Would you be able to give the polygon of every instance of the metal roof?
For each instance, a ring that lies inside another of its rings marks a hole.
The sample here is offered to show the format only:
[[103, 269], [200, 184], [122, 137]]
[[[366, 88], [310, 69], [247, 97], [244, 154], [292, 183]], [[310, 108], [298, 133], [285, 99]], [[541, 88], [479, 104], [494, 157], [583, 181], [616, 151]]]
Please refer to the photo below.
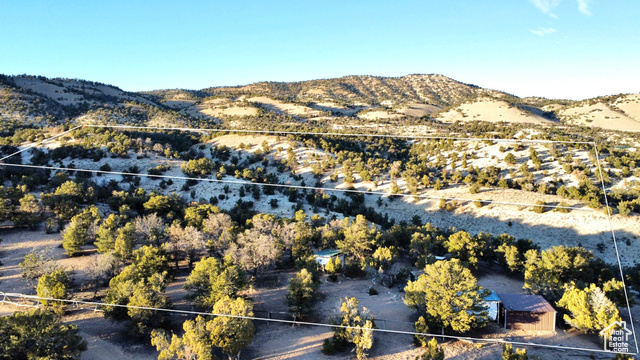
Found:
[[321, 251], [320, 251], [315, 255], [320, 256], [327, 256], [332, 257], [338, 255], [342, 253], [340, 250], [323, 250]]
[[512, 311], [537, 312], [557, 312], [541, 295], [508, 294], [497, 294], [505, 309]]
[[482, 300], [492, 302], [500, 302], [501, 300], [498, 296], [493, 290], [489, 290], [490, 292], [490, 294]]

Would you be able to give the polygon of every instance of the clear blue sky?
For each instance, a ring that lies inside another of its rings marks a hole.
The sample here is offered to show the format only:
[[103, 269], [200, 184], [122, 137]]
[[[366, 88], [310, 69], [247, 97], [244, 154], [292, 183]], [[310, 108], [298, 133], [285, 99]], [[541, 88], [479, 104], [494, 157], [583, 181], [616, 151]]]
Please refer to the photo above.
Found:
[[2, 18], [0, 25], [0, 73], [44, 75], [50, 77], [80, 78], [112, 84], [131, 91], [173, 88], [197, 89], [220, 85], [239, 85], [259, 81], [292, 81], [355, 75], [399, 76], [414, 73], [439, 73], [463, 82], [506, 91], [519, 96], [537, 96], [578, 99], [595, 96], [640, 91], [640, 0], [590, 0], [348, 1], [198, 1], [12, 1], [6, 0], [2, 3]]

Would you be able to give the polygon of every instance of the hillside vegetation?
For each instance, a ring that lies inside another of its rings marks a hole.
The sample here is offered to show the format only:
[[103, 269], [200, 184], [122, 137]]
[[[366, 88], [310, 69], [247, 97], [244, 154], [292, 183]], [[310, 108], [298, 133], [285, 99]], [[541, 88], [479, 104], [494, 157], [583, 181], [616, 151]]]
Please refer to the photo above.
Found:
[[184, 125], [208, 127], [219, 125], [226, 127], [247, 126], [247, 120], [268, 118], [279, 123], [311, 124], [315, 126], [332, 126], [339, 123], [362, 126], [393, 123], [410, 124], [470, 122], [530, 123], [547, 126], [568, 125], [602, 128], [617, 131], [640, 131], [640, 94], [618, 95], [575, 101], [534, 98], [519, 98], [510, 94], [463, 83], [441, 75], [431, 74], [414, 74], [400, 77], [356, 76], [295, 82], [260, 82], [243, 86], [206, 88], [200, 90], [170, 89], [136, 93], [124, 91], [114, 86], [76, 79], [50, 79], [40, 76], [0, 76], [0, 117], [4, 121], [27, 125], [61, 124], [65, 122], [100, 123], [130, 123], [154, 125]]

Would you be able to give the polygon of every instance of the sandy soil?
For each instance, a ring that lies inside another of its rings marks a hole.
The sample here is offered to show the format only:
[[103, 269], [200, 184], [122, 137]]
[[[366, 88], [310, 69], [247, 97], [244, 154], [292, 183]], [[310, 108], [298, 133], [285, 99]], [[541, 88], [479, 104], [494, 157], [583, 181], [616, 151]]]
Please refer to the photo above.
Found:
[[20, 229], [0, 229], [0, 237], [4, 240], [0, 244], [0, 260], [2, 263], [0, 270], [0, 291], [33, 294], [36, 290], [28, 284], [21, 276], [22, 272], [18, 265], [24, 260], [24, 256], [32, 250], [41, 250], [50, 249], [57, 261], [62, 264], [67, 259], [61, 246], [61, 234], [45, 234], [42, 226], [39, 230], [31, 231]]
[[620, 98], [615, 101], [613, 105], [620, 109], [620, 110], [624, 111], [625, 115], [635, 120], [640, 121], [640, 94], [630, 94]]
[[510, 106], [507, 102], [487, 98], [483, 98], [473, 102], [463, 104], [451, 110], [439, 114], [438, 119], [448, 123], [458, 121], [464, 121], [477, 120], [493, 122], [499, 121], [503, 121], [515, 123], [530, 123], [549, 124], [553, 122], [538, 115], [528, 113], [516, 107]]
[[[609, 105], [599, 102], [592, 105], [585, 104], [565, 109], [558, 111], [560, 117], [569, 123], [590, 126], [599, 127], [612, 130], [635, 131], [640, 131], [640, 118], [632, 118], [624, 114], [614, 110]], [[629, 102], [620, 105], [633, 112], [637, 112], [638, 104]]]
[[[412, 331], [412, 323], [417, 319], [417, 315], [403, 304], [403, 294], [396, 290], [373, 284], [370, 280], [351, 280], [341, 277], [339, 283], [323, 283], [319, 290], [323, 299], [317, 303], [313, 313], [308, 320], [315, 322], [325, 322], [328, 317], [336, 312], [340, 304], [340, 298], [353, 295], [360, 301], [360, 305], [367, 307], [376, 318], [376, 325], [381, 329]], [[347, 352], [331, 356], [324, 356], [321, 351], [323, 340], [332, 336], [330, 329], [310, 326], [295, 326], [273, 323], [257, 323], [258, 332], [252, 343], [244, 352], [243, 358], [260, 359], [319, 359], [352, 358], [352, 353]], [[506, 330], [495, 324], [490, 324], [488, 328], [467, 334], [468, 336], [498, 339], [509, 339], [513, 341], [580, 347], [590, 349], [599, 349], [597, 338], [564, 331], [561, 324], [555, 333], [531, 332]], [[412, 359], [424, 350], [414, 347], [411, 335], [376, 333], [374, 345], [369, 354], [369, 358], [391, 360]], [[285, 296], [287, 280], [293, 273], [277, 273], [267, 287], [256, 287], [251, 295], [255, 302], [256, 315], [267, 314], [263, 311], [286, 312]], [[501, 344], [472, 344], [461, 341], [446, 340], [443, 346], [447, 359], [498, 359], [502, 351]], [[485, 275], [478, 280], [480, 284], [497, 292], [508, 292], [521, 293], [522, 281], [499, 273], [495, 275]], [[578, 352], [568, 353], [528, 346], [528, 354], [542, 356], [542, 358], [573, 359], [581, 354]], [[380, 292], [378, 296], [369, 296], [366, 291], [372, 286]], [[283, 318], [281, 314], [272, 314], [274, 318]]]

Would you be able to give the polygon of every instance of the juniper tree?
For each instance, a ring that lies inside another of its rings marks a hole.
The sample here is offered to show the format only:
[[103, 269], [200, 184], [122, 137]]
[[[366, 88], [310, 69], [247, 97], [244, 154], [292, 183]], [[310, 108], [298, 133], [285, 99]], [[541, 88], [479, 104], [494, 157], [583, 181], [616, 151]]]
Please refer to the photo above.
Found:
[[618, 310], [613, 302], [607, 298], [605, 292], [594, 284], [592, 284], [583, 290], [575, 287], [574, 283], [567, 285], [565, 293], [557, 303], [558, 306], [564, 309], [568, 312], [563, 318], [569, 325], [577, 329], [587, 332], [593, 332], [601, 330], [607, 327], [613, 323], [621, 320]]
[[370, 227], [366, 219], [363, 215], [357, 215], [355, 219], [348, 226], [344, 228], [344, 240], [336, 240], [337, 247], [351, 257], [351, 258], [357, 260], [362, 266], [366, 257], [370, 254], [373, 247], [380, 238], [381, 235], [377, 227], [373, 224]]
[[79, 358], [81, 353], [87, 349], [87, 343], [78, 335], [79, 329], [74, 325], [62, 325], [60, 316], [41, 309], [35, 309], [28, 312], [17, 312], [9, 316], [0, 316], [0, 348], [2, 352], [0, 359], [51, 359], [70, 360]]
[[81, 247], [94, 238], [97, 225], [101, 218], [98, 208], [92, 205], [73, 217], [70, 223], [64, 231], [62, 244], [68, 256], [74, 256], [80, 253]]
[[513, 348], [511, 344], [504, 344], [503, 347], [503, 352], [501, 356], [501, 360], [528, 360], [528, 356], [526, 352], [526, 349], [516, 349], [515, 353], [513, 352]]
[[110, 214], [107, 218], [103, 220], [98, 229], [96, 233], [96, 239], [95, 244], [97, 247], [99, 253], [108, 253], [114, 250], [115, 246], [115, 242], [117, 235], [118, 230], [124, 225], [126, 219], [123, 215]]
[[483, 304], [485, 292], [477, 284], [476, 278], [472, 275], [470, 270], [464, 267], [458, 258], [446, 261], [438, 261], [433, 264], [426, 265], [424, 269], [425, 273], [419, 276], [416, 281], [410, 281], [405, 288], [405, 304], [418, 310], [425, 318], [429, 324], [443, 328], [448, 328], [456, 332], [466, 332], [472, 328], [486, 325], [488, 318], [487, 311]]
[[424, 353], [420, 355], [416, 356], [415, 360], [444, 360], [445, 356], [444, 351], [439, 347], [436, 339], [432, 338], [426, 345], [427, 347]]
[[[41, 276], [38, 282], [37, 289], [36, 289], [38, 297], [53, 299], [59, 299], [63, 300], [69, 297], [68, 290], [71, 286], [72, 282], [65, 270], [60, 269]], [[43, 305], [48, 306], [52, 306], [57, 313], [61, 313], [64, 302], [52, 300], [40, 300]]]
[[223, 263], [215, 258], [210, 257], [203, 259], [196, 263], [195, 267], [187, 278], [184, 287], [188, 294], [187, 298], [195, 300], [198, 305], [207, 309], [212, 309], [216, 302], [225, 296], [235, 297], [239, 291], [246, 286], [246, 282], [244, 273], [239, 266], [234, 264], [229, 256]]
[[334, 328], [334, 335], [331, 341], [335, 344], [335, 346], [340, 348], [349, 343], [354, 344], [357, 358], [360, 359], [365, 358], [368, 350], [373, 346], [375, 325], [373, 316], [366, 307], [359, 307], [359, 301], [354, 297], [342, 299], [342, 303], [338, 314], [330, 319], [331, 323], [342, 326]]
[[158, 359], [192, 360], [196, 359], [201, 360], [212, 360], [217, 358], [213, 354], [214, 347], [209, 339], [210, 334], [206, 327], [207, 322], [202, 316], [198, 316], [195, 320], [186, 320], [183, 324], [184, 335], [180, 336], [173, 334], [170, 339], [168, 335], [163, 329], [154, 329], [151, 334], [151, 343], [160, 352]]
[[127, 223], [125, 226], [117, 230], [117, 235], [114, 242], [114, 251], [116, 255], [123, 259], [129, 259], [132, 254], [134, 244], [136, 239], [135, 234], [135, 226], [131, 223]]
[[289, 312], [297, 318], [301, 318], [312, 309], [316, 299], [316, 292], [318, 285], [313, 279], [313, 275], [303, 268], [290, 279], [289, 287], [286, 296]]
[[571, 281], [593, 282], [595, 278], [599, 284], [602, 276], [606, 276], [610, 279], [610, 275], [606, 273], [606, 267], [601, 259], [597, 258], [589, 251], [581, 247], [554, 246], [552, 249], [548, 249], [541, 252], [534, 250], [528, 250], [525, 254], [525, 282], [523, 288], [537, 294], [541, 294], [553, 299], [559, 299], [564, 292], [563, 285]]
[[464, 231], [458, 231], [448, 237], [444, 244], [448, 251], [452, 253], [456, 257], [473, 269], [477, 268], [478, 260], [484, 255], [483, 250], [486, 244], [478, 237], [473, 237], [468, 233]]
[[255, 333], [255, 328], [252, 320], [240, 317], [249, 317], [253, 316], [253, 305], [251, 301], [240, 298], [233, 299], [225, 295], [213, 307], [213, 314], [232, 315], [230, 316], [219, 316], [206, 323], [206, 329], [209, 333], [209, 338], [212, 344], [217, 347], [231, 359], [239, 359], [240, 351], [250, 344]]
[[[168, 272], [168, 262], [166, 254], [163, 249], [148, 246], [144, 246], [132, 253], [132, 264], [124, 268], [122, 272], [110, 280], [104, 301], [108, 304], [133, 305], [139, 306], [165, 308], [169, 306], [169, 301], [164, 292], [169, 281]], [[104, 316], [119, 320], [131, 320], [133, 333], [138, 335], [147, 333], [153, 328], [163, 325], [165, 320], [164, 313], [154, 313], [150, 310], [130, 308], [112, 307], [106, 306], [104, 310]]]

